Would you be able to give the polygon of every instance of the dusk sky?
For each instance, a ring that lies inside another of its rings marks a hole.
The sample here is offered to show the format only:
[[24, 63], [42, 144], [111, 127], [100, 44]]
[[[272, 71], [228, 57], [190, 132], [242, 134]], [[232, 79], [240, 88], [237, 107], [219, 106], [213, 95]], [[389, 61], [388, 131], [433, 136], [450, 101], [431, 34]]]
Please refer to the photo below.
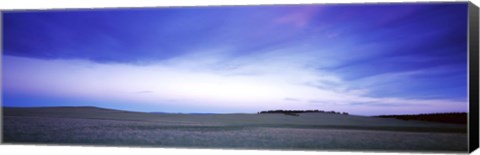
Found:
[[360, 115], [433, 113], [438, 112], [467, 112], [467, 11], [468, 3], [433, 3], [296, 5], [151, 8], [123, 9], [46, 10], [40, 11], [7, 11], [3, 13], [2, 88], [3, 106], [21, 107], [60, 106], [93, 106], [134, 111], [157, 112], [206, 113], [252, 113], [264, 110], [287, 109], [304, 110], [308, 109], [331, 110]]

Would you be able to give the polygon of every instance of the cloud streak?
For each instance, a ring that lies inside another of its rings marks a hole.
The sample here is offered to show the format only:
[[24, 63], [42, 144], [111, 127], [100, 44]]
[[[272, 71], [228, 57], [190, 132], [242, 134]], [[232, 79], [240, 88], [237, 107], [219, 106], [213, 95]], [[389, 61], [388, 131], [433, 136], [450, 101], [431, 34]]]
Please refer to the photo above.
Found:
[[[117, 101], [129, 101], [135, 103], [161, 107], [165, 104], [172, 106], [185, 106], [196, 107], [209, 106], [220, 107], [233, 113], [236, 109], [247, 109], [247, 111], [253, 112], [263, 109], [320, 109], [324, 108], [345, 110], [355, 114], [369, 114], [376, 113], [368, 108], [381, 106], [385, 109], [395, 110], [401, 113], [407, 113], [413, 110], [403, 111], [399, 110], [399, 105], [412, 106], [418, 111], [425, 110], [442, 112], [447, 110], [462, 111], [466, 110], [464, 101], [459, 101], [444, 99], [409, 99], [394, 97], [370, 97], [367, 89], [354, 89], [337, 75], [327, 71], [320, 71], [307, 67], [308, 61], [303, 57], [284, 59], [281, 51], [277, 56], [268, 53], [269, 61], [257, 61], [263, 54], [249, 59], [231, 60], [237, 67], [226, 69], [221, 68], [224, 64], [215, 62], [223, 62], [224, 57], [220, 55], [208, 55], [196, 59], [200, 61], [189, 61], [191, 56], [176, 59], [163, 63], [144, 65], [114, 64], [106, 64], [80, 60], [56, 60], [52, 61], [28, 58], [5, 56], [4, 61], [7, 66], [16, 66], [15, 70], [4, 69], [4, 88], [8, 91], [35, 94], [41, 93], [46, 96], [57, 97], [87, 98], [92, 100]], [[304, 83], [328, 84], [320, 86], [311, 86]], [[260, 74], [235, 74], [244, 72], [258, 73]], [[368, 80], [377, 81], [383, 77]], [[210, 61], [202, 61], [203, 58]]]

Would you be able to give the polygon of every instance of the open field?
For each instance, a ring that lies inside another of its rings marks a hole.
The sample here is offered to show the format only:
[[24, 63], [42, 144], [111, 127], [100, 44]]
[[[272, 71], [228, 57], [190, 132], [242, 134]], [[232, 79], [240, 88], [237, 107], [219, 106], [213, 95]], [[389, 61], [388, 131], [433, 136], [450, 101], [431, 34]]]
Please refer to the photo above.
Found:
[[217, 148], [277, 149], [319, 150], [323, 149], [336, 150], [380, 150], [413, 151], [451, 151], [458, 152], [467, 150], [467, 142], [466, 125], [450, 124], [400, 120], [392, 118], [381, 118], [346, 115], [315, 113], [303, 113], [298, 116], [292, 116], [281, 114], [158, 114], [122, 111], [97, 108], [93, 107], [59, 107], [55, 108], [3, 108], [3, 142], [8, 143], [74, 144], [87, 145], [112, 145], [178, 147]]

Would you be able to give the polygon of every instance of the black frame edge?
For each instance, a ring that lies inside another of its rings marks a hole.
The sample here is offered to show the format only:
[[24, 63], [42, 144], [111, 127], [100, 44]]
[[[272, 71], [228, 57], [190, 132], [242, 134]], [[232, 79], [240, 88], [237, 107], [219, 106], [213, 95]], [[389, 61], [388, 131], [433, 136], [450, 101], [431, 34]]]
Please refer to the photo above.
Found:
[[479, 64], [480, 66], [479, 59], [479, 9], [476, 5], [471, 2], [470, 1], [468, 6], [469, 26], [468, 30], [469, 50], [469, 109], [469, 133], [468, 131], [469, 137], [469, 152], [471, 153], [479, 147], [479, 131], [480, 133], [479, 126]]

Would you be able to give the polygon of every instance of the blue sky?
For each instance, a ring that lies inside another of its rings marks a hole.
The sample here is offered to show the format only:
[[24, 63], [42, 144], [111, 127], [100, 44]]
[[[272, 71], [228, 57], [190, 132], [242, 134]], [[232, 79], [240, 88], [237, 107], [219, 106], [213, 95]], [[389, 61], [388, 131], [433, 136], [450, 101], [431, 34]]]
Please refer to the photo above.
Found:
[[397, 4], [374, 4], [242, 6], [122, 9], [24, 11], [3, 12], [3, 106], [93, 106], [138, 111], [230, 113], [235, 112], [252, 112], [275, 109], [314, 109], [344, 111], [354, 114], [364, 115], [445, 112], [468, 112], [467, 93], [467, 3], [401, 3]]

